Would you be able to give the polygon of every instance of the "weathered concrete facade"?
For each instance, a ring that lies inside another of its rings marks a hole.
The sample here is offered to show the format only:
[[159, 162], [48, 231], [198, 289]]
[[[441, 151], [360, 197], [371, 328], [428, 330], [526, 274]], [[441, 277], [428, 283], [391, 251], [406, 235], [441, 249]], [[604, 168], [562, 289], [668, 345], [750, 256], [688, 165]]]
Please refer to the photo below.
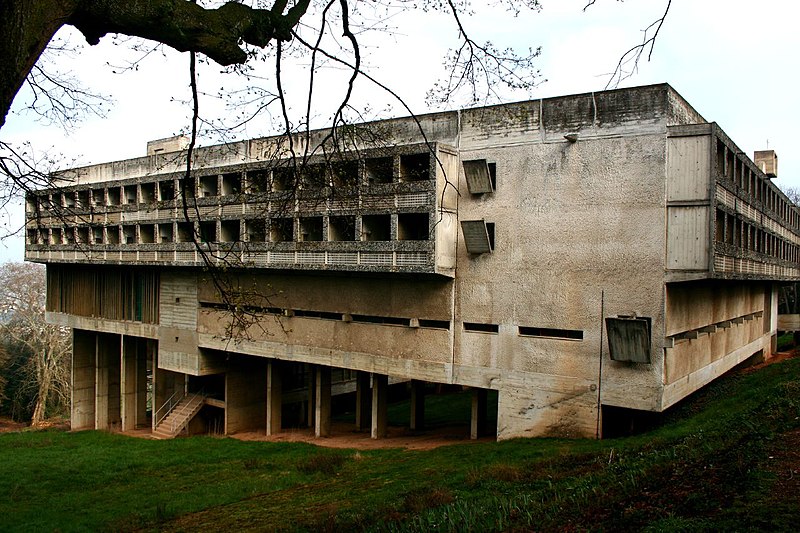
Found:
[[[600, 433], [602, 406], [660, 412], [749, 357], [770, 357], [777, 324], [776, 281], [799, 279], [800, 218], [796, 208], [714, 123], [708, 123], [666, 84], [435, 114], [364, 125], [364, 131], [382, 132], [379, 142], [363, 136], [336, 162], [312, 154], [298, 171], [278, 139], [258, 139], [198, 151], [191, 183], [183, 180], [181, 152], [82, 168], [64, 173], [71, 185], [29, 197], [27, 259], [48, 263], [48, 319], [75, 328], [73, 426], [105, 428], [141, 423], [136, 382], [146, 359], [155, 374], [154, 411], [197, 384], [217, 390], [210, 405], [224, 412], [224, 431], [280, 431], [282, 404], [294, 397], [289, 373], [300, 365], [313, 365], [306, 383], [307, 421], [319, 436], [327, 435], [331, 395], [345, 383], [329, 370], [352, 372], [361, 408], [356, 423], [378, 437], [385, 433], [386, 377], [473, 387], [474, 434], [480, 430], [486, 390], [498, 391], [497, 438], [549, 435], [594, 436]], [[230, 305], [246, 310], [247, 321], [236, 320]], [[204, 256], [219, 272], [203, 270]], [[425, 418], [417, 403], [414, 419]]]

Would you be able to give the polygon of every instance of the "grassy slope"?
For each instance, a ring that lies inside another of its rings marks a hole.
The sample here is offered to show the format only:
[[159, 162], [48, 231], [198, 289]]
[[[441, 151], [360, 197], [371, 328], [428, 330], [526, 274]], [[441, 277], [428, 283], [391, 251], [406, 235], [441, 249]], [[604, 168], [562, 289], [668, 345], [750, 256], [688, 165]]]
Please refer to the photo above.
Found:
[[155, 527], [168, 530], [374, 529], [379, 530], [569, 530], [573, 529], [682, 530], [792, 530], [800, 520], [800, 504], [796, 495], [771, 493], [777, 477], [770, 467], [770, 450], [779, 445], [782, 433], [800, 427], [800, 359], [794, 359], [751, 373], [723, 378], [680, 408], [665, 426], [640, 437], [599, 441], [540, 439], [457, 445], [421, 452], [394, 450], [347, 451], [323, 449], [308, 445], [248, 442], [217, 438], [150, 441], [96, 432], [28, 432], [0, 435], [0, 530], [119, 530]]

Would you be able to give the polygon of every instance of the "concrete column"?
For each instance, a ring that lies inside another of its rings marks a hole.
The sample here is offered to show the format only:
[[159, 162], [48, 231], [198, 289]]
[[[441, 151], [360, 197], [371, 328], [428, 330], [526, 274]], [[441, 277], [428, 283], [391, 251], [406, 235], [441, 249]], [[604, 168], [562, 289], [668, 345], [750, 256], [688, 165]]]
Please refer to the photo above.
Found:
[[95, 336], [95, 342], [96, 346], [95, 351], [96, 360], [95, 367], [95, 389], [96, 393], [95, 402], [95, 429], [102, 430], [107, 430], [109, 426], [108, 412], [109, 408], [109, 400], [108, 393], [109, 389], [108, 378], [108, 351], [104, 345], [105, 340], [105, 336], [99, 334]]
[[370, 400], [371, 402], [370, 379], [370, 373], [362, 371], [357, 371], [356, 376], [356, 426], [359, 431], [367, 431], [370, 427], [371, 419]]
[[385, 438], [387, 435], [387, 404], [388, 382], [388, 375], [373, 374], [372, 403], [371, 438], [376, 439]]
[[268, 362], [267, 376], [266, 436], [268, 436], [280, 433], [282, 424], [282, 386], [281, 365], [278, 360]]
[[136, 378], [136, 388], [137, 392], [136, 401], [136, 417], [135, 426], [139, 428], [144, 428], [147, 424], [148, 379], [147, 375], [148, 361], [152, 359], [152, 354], [157, 348], [157, 341], [148, 339], [140, 341], [137, 347]]
[[121, 425], [122, 431], [130, 431], [134, 429], [136, 425], [137, 395], [137, 350], [138, 346], [137, 339], [123, 335], [121, 338], [121, 371], [120, 380], [121, 402]]
[[330, 435], [331, 395], [331, 368], [326, 366], [316, 366], [315, 393], [315, 423], [314, 425], [316, 437], [326, 437]]
[[424, 429], [424, 413], [425, 395], [424, 382], [416, 380], [411, 380], [411, 402], [410, 425], [410, 430], [420, 430]]
[[306, 407], [306, 426], [310, 428], [315, 427], [315, 405], [316, 385], [315, 387], [316, 379], [316, 369], [315, 365], [308, 365], [308, 385]]
[[486, 434], [487, 418], [487, 390], [476, 388], [472, 390], [472, 406], [471, 419], [470, 438], [474, 440]]
[[96, 371], [96, 334], [74, 328], [73, 333], [73, 347], [71, 402], [71, 430], [95, 429], [95, 407], [96, 393], [95, 389]]

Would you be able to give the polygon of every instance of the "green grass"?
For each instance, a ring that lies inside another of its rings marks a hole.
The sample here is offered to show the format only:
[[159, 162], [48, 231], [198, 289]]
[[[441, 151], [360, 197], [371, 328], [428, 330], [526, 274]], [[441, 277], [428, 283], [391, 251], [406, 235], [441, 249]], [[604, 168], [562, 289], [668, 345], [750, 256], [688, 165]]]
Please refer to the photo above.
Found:
[[674, 411], [661, 428], [640, 436], [600, 441], [584, 440], [534, 439], [446, 446], [429, 451], [379, 450], [331, 450], [304, 444], [245, 442], [224, 438], [198, 437], [168, 441], [151, 441], [98, 432], [30, 431], [0, 435], [0, 531], [164, 530], [293, 530], [458, 531], [623, 529], [652, 531], [791, 530], [800, 518], [798, 497], [773, 492], [778, 475], [770, 469], [769, 453], [787, 431], [800, 428], [800, 360], [794, 359], [749, 373], [722, 378]]

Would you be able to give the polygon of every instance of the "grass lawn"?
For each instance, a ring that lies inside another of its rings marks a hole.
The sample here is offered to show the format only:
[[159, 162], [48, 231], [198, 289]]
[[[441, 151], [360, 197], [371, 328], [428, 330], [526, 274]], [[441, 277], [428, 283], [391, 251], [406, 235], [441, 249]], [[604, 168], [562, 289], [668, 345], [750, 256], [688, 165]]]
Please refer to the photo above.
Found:
[[800, 519], [797, 479], [786, 474], [798, 471], [796, 447], [800, 442], [800, 357], [759, 369], [722, 378], [677, 408], [660, 428], [636, 437], [602, 440], [523, 439], [496, 443], [457, 444], [426, 451], [391, 449], [359, 451], [326, 449], [299, 443], [244, 442], [226, 438], [198, 437], [154, 442], [100, 432], [25, 431], [0, 435], [0, 531], [173, 530], [237, 531], [303, 530], [452, 531], [613, 529], [659, 531], [779, 530], [795, 531]]

